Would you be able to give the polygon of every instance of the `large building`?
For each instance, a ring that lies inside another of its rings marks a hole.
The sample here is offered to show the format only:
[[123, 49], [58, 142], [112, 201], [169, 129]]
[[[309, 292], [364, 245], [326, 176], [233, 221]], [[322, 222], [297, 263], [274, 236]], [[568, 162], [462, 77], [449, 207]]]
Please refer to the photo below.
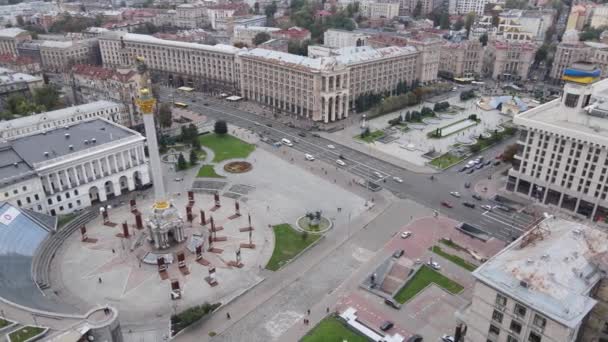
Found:
[[[591, 328], [587, 323], [592, 311], [598, 302], [595, 297], [608, 269], [608, 236], [603, 232], [575, 222], [549, 217], [540, 223], [482, 265], [472, 273], [475, 279], [471, 303], [457, 313], [457, 318], [466, 325], [464, 341], [514, 342], [518, 341], [535, 342], [557, 341], [564, 342], [579, 341], [582, 333]], [[608, 318], [604, 315], [597, 324], [599, 330], [608, 324]]]
[[497, 39], [509, 41], [544, 41], [547, 29], [552, 25], [555, 14], [555, 10], [510, 10], [499, 13], [499, 24], [496, 33]]
[[471, 77], [475, 77], [481, 75], [484, 52], [483, 46], [481, 44], [478, 40], [466, 40], [459, 43], [445, 43], [441, 48], [441, 55], [439, 69], [440, 74], [444, 77], [450, 78]]
[[483, 15], [485, 8], [485, 6], [488, 2], [488, 0], [449, 0], [448, 5], [448, 10], [450, 14], [455, 14], [464, 15], [471, 12], [475, 12], [478, 15]]
[[507, 190], [536, 200], [546, 205], [561, 209], [572, 214], [599, 220], [608, 217], [608, 105], [608, 80], [596, 82], [601, 72], [590, 64], [576, 63], [572, 69], [567, 69], [564, 73], [565, 86], [561, 97], [515, 116], [514, 123], [522, 129], [517, 141], [518, 151], [515, 157], [516, 162], [509, 172]]
[[9, 54], [14, 56], [17, 55], [17, 46], [20, 42], [27, 41], [31, 40], [32, 38], [29, 32], [18, 28], [7, 28], [5, 29], [0, 29], [0, 54]]
[[596, 64], [600, 69], [603, 77], [608, 77], [608, 44], [586, 41], [581, 43], [578, 39], [578, 31], [571, 30], [566, 32], [563, 36], [562, 42], [557, 45], [549, 76], [555, 83], [560, 83], [564, 70], [572, 65], [576, 62], [588, 62]]
[[93, 39], [62, 41], [53, 41], [49, 40], [45, 41], [40, 44], [40, 54], [42, 66], [45, 70], [57, 72], [62, 72], [67, 70], [76, 64], [99, 64], [99, 51], [97, 39]]
[[98, 119], [75, 123], [67, 122], [64, 127], [50, 129], [44, 132], [17, 138], [0, 145], [0, 195], [2, 199], [18, 207], [55, 215], [67, 214], [76, 210], [86, 208], [97, 202], [103, 202], [124, 192], [134, 190], [139, 186], [150, 182], [147, 160], [144, 153], [144, 138], [141, 134], [104, 119]]
[[241, 79], [241, 95], [245, 98], [265, 104], [283, 111], [304, 117], [314, 121], [331, 122], [347, 117], [357, 97], [363, 94], [393, 92], [400, 81], [410, 84], [416, 79], [416, 66], [418, 53], [414, 47], [392, 47], [377, 49], [369, 47], [352, 47], [336, 51], [337, 55], [332, 57], [312, 58], [261, 49], [256, 49], [239, 52]]
[[599, 28], [603, 27], [608, 26], [608, 6], [604, 5], [599, 5], [593, 8], [590, 21], [590, 26], [594, 28]]
[[383, 18], [387, 19], [391, 19], [399, 15], [399, 9], [400, 5], [399, 2], [383, 1], [376, 1], [366, 0], [359, 3], [359, 10], [362, 14], [364, 16], [370, 19], [379, 19]]
[[175, 86], [189, 86], [206, 91], [219, 91], [236, 92], [239, 87], [239, 77], [238, 66], [235, 62], [236, 54], [240, 49], [232, 46], [219, 44], [213, 46], [184, 42], [165, 40], [146, 35], [125, 33], [111, 33], [101, 37], [99, 41], [103, 65], [110, 68], [131, 66], [136, 57], [143, 57], [153, 74], [153, 78], [164, 84]]
[[32, 94], [34, 90], [44, 85], [44, 81], [42, 77], [18, 72], [8, 69], [0, 68], [0, 103], [4, 102], [5, 98], [6, 98], [13, 94], [19, 93], [28, 97]]
[[103, 118], [122, 125], [128, 124], [128, 118], [124, 113], [124, 106], [117, 103], [102, 100], [80, 105], [42, 113], [0, 122], [0, 139], [6, 141], [38, 133], [63, 127], [76, 122], [86, 121], [98, 118]]
[[495, 80], [527, 80], [530, 68], [534, 60], [535, 53], [538, 48], [535, 44], [526, 42], [516, 42], [494, 41], [489, 43], [486, 47], [484, 58], [483, 72], [489, 77]]
[[340, 48], [356, 46], [362, 46], [367, 45], [366, 42], [369, 37], [367, 34], [360, 32], [337, 29], [329, 29], [324, 32], [323, 41], [323, 45], [334, 48]]
[[282, 29], [274, 27], [252, 26], [248, 27], [244, 26], [235, 26], [233, 32], [233, 36], [232, 40], [233, 44], [239, 43], [244, 44], [248, 46], [254, 46], [254, 38], [260, 33], [265, 33], [269, 35]]

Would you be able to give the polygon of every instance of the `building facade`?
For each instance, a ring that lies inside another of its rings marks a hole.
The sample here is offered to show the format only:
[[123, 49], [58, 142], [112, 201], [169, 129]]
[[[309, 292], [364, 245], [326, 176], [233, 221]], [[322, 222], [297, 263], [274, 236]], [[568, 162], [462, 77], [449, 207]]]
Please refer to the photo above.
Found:
[[76, 64], [99, 64], [99, 49], [97, 39], [84, 39], [86, 40], [64, 41], [45, 41], [40, 44], [40, 54], [42, 66], [45, 70], [56, 72], [62, 72], [67, 70]]
[[605, 93], [608, 89], [608, 80], [592, 83], [591, 79], [597, 79], [600, 70], [588, 64], [577, 63], [573, 70], [591, 75], [587, 79], [577, 78], [578, 82], [572, 81], [572, 76], [567, 76], [562, 97], [515, 116], [514, 121], [521, 128], [515, 165], [509, 170], [507, 190], [536, 200], [544, 204], [579, 216], [600, 220], [608, 216], [608, 119], [608, 109], [605, 104]]
[[483, 15], [485, 6], [488, 2], [487, 0], [449, 0], [448, 7], [449, 14], [453, 14], [464, 15], [471, 12], [475, 12], [478, 15]]
[[128, 123], [128, 118], [125, 118], [123, 106], [116, 103], [102, 100], [80, 105], [14, 119], [0, 122], [0, 139], [6, 141], [58, 128], [60, 128], [75, 122], [86, 121], [98, 118], [103, 118], [122, 125]]
[[459, 43], [447, 43], [443, 45], [442, 44], [439, 71], [441, 75], [448, 78], [473, 77], [481, 75], [484, 52], [483, 46], [481, 44], [478, 40], [467, 40]]
[[483, 70], [485, 74], [495, 80], [527, 80], [530, 67], [533, 63], [535, 54], [538, 48], [534, 43], [529, 43], [497, 41], [493, 41], [486, 46]]
[[324, 32], [323, 41], [323, 45], [334, 48], [340, 48], [356, 46], [362, 46], [367, 45], [366, 43], [369, 35], [359, 32], [336, 29], [329, 29]]
[[0, 54], [9, 54], [15, 56], [17, 55], [17, 45], [21, 42], [25, 41], [29, 41], [32, 39], [29, 32], [18, 28], [7, 28], [5, 29], [0, 29]]
[[391, 19], [399, 15], [399, 9], [400, 5], [399, 2], [391, 2], [363, 1], [359, 3], [359, 11], [366, 17], [370, 19], [380, 19], [382, 18]]
[[98, 202], [102, 202], [150, 182], [149, 172], [144, 150], [144, 137], [140, 134], [106, 120], [98, 119], [68, 125], [64, 127], [51, 129], [45, 132], [14, 139], [0, 146], [0, 192], [2, 199], [16, 206], [52, 215], [60, 215], [86, 208]]
[[236, 26], [233, 32], [233, 36], [232, 40], [233, 44], [238, 43], [246, 44], [248, 46], [254, 46], [254, 39], [257, 34], [262, 33], [267, 33], [270, 37], [273, 32], [280, 31], [280, 29], [273, 27], [253, 26], [249, 27], [241, 26]]

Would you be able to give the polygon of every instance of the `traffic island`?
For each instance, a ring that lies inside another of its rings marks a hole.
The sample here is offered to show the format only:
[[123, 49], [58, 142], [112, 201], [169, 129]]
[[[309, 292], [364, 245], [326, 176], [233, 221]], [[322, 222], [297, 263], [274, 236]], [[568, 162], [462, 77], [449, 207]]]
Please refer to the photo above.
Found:
[[290, 262], [303, 252], [319, 239], [322, 235], [314, 234], [309, 234], [306, 232], [300, 232], [295, 230], [288, 224], [281, 224], [272, 227], [275, 235], [275, 241], [273, 253], [265, 268], [269, 270], [276, 271]]
[[369, 341], [366, 337], [349, 328], [343, 320], [338, 317], [332, 315], [325, 318], [318, 324], [306, 335], [301, 340], [301, 342], [341, 342], [345, 341], [352, 342], [365, 342]]
[[423, 264], [414, 275], [410, 277], [401, 289], [397, 293], [393, 298], [399, 303], [404, 304], [426, 288], [428, 286], [433, 283], [452, 294], [457, 294], [463, 291], [464, 287], [438, 272]]
[[25, 326], [12, 332], [8, 335], [8, 342], [18, 342], [33, 341], [41, 338], [48, 330], [48, 328], [39, 327], [35, 326]]

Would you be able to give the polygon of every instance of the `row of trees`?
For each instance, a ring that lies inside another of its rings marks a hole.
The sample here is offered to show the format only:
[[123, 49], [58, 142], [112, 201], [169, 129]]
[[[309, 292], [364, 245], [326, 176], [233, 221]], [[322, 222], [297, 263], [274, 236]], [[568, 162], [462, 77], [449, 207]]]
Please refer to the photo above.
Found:
[[0, 119], [9, 120], [17, 116], [25, 116], [37, 113], [53, 110], [60, 108], [63, 104], [59, 96], [59, 92], [52, 86], [46, 85], [33, 90], [31, 97], [27, 97], [21, 94], [13, 94], [7, 98], [4, 104], [4, 111], [0, 112]]
[[357, 9], [355, 6], [350, 6], [343, 10], [336, 10], [332, 15], [317, 19], [315, 16], [316, 10], [321, 9], [318, 5], [310, 3], [308, 0], [296, 0], [291, 2], [290, 11], [290, 20], [294, 25], [308, 29], [311, 33], [312, 40], [316, 42], [321, 42], [323, 33], [328, 29], [332, 28], [348, 30], [354, 30], [356, 26], [355, 22], [351, 18]]

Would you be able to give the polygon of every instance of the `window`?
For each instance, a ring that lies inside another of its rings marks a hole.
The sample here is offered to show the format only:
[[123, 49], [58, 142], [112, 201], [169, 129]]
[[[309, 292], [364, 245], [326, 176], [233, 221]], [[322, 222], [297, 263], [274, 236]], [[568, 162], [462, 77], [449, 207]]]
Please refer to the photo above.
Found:
[[518, 342], [518, 339], [514, 337], [509, 335], [508, 337], [507, 335], [507, 342]]
[[497, 327], [491, 324], [489, 328], [489, 334], [498, 336], [500, 333], [500, 329]]
[[59, 211], [63, 211], [64, 209], [63, 205], [62, 207], [61, 205], [59, 208]]
[[7, 192], [5, 192], [4, 195], [5, 197], [9, 197], [9, 193]]
[[537, 314], [534, 315], [533, 324], [541, 329], [545, 327], [546, 323], [546, 319], [543, 317]]
[[495, 309], [492, 315], [492, 318], [493, 320], [499, 322], [497, 323], [502, 323], [504, 314], [496, 310]]
[[507, 298], [506, 297], [499, 294], [498, 293], [495, 300], [495, 304], [499, 306], [506, 306], [507, 300]]
[[579, 95], [573, 94], [566, 94], [565, 105], [568, 107], [572, 108], [576, 107], [579, 99]]
[[20, 208], [22, 205], [22, 204], [21, 200], [17, 200], [17, 204]]
[[538, 334], [534, 332], [531, 332], [528, 338], [528, 342], [541, 342], [541, 336]]
[[58, 202], [61, 201], [61, 196], [59, 195], [58, 194], [56, 198]]
[[23, 191], [26, 191], [27, 189], [26, 185], [25, 187], [24, 185], [22, 188]]
[[521, 332], [522, 326], [520, 323], [514, 320], [512, 320], [510, 326], [510, 330], [518, 334]]
[[49, 205], [52, 205], [52, 199], [50, 198], [49, 197], [47, 201]]
[[37, 194], [35, 194], [34, 197], [37, 202], [39, 199], [39, 195]]
[[522, 317], [524, 317], [526, 314], [526, 308], [522, 305], [518, 303], [516, 303], [514, 307], [514, 312], [517, 316]]

